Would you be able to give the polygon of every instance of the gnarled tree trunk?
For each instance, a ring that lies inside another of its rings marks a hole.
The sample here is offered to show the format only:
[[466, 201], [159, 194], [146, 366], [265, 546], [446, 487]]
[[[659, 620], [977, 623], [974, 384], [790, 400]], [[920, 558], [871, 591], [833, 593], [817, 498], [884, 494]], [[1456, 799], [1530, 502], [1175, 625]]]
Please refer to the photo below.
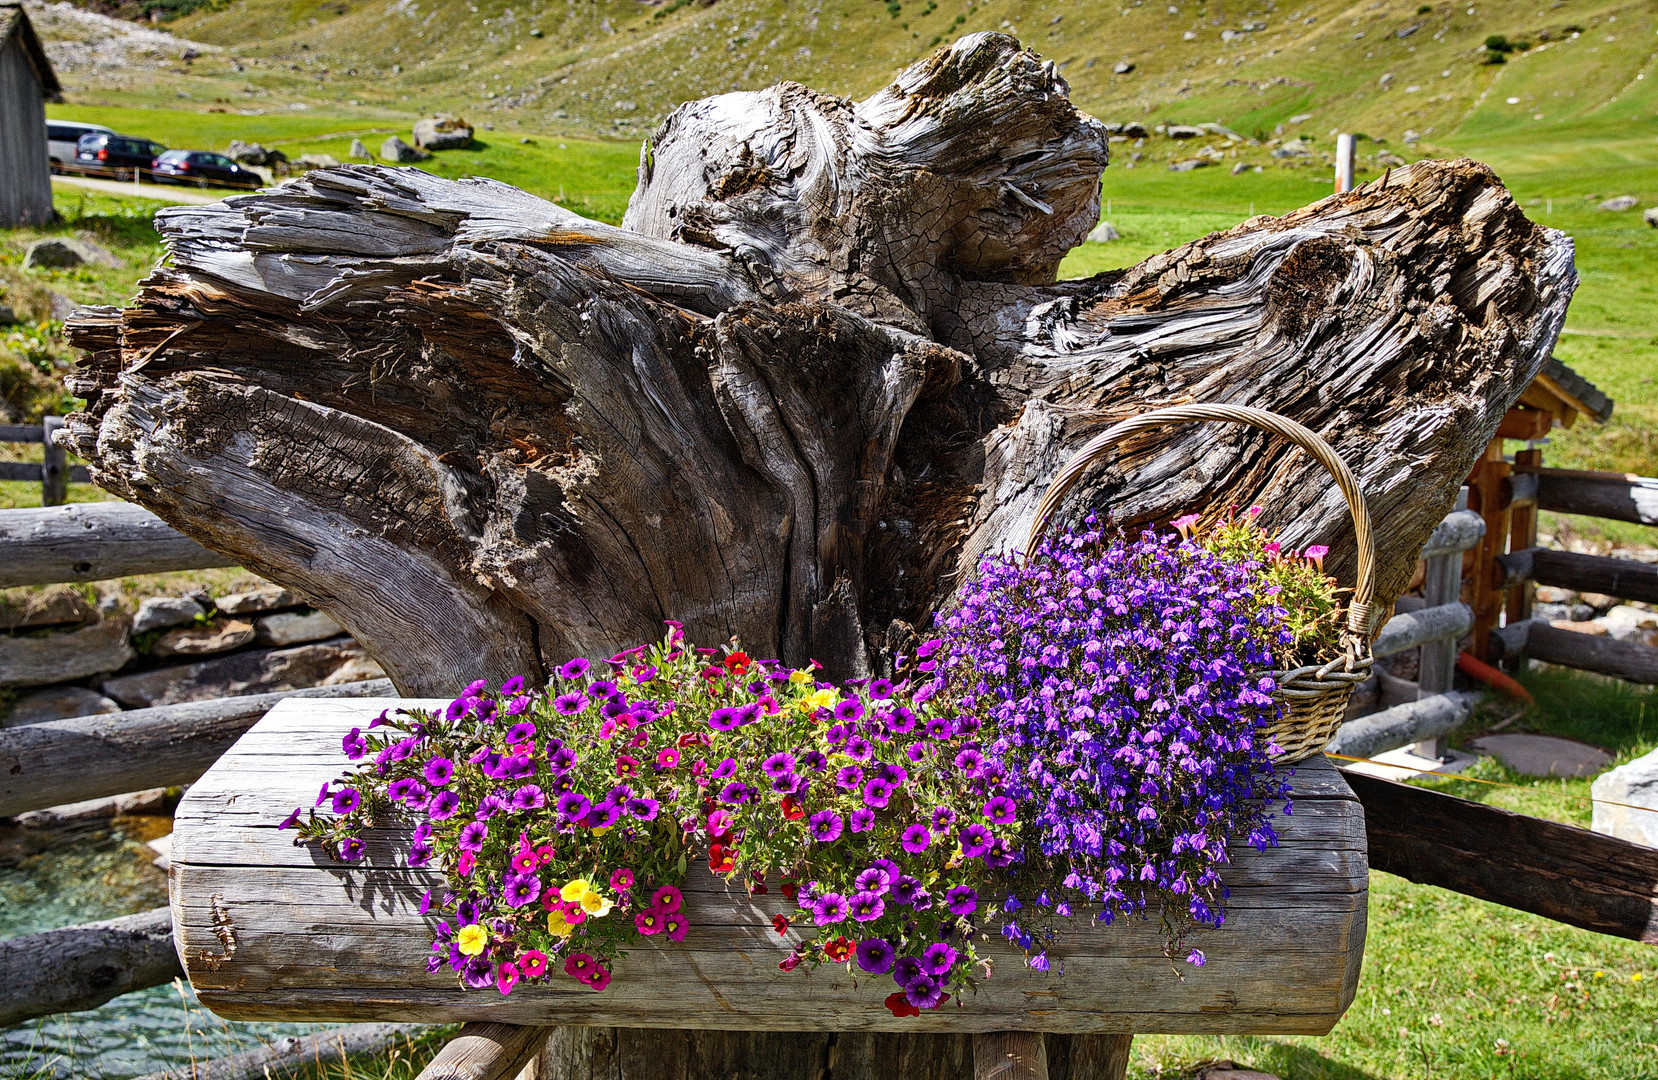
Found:
[[[1530, 223], [1488, 168], [1472, 161], [1424, 161], [1280, 218], [1258, 217], [1120, 272], [1056, 283], [1057, 262], [1095, 224], [1108, 140], [1099, 122], [1075, 110], [1054, 67], [1000, 34], [966, 36], [858, 104], [790, 84], [686, 104], [646, 143], [624, 227], [604, 226], [494, 181], [445, 181], [412, 169], [349, 166], [312, 172], [275, 190], [158, 216], [171, 256], [128, 308], [84, 315], [70, 331], [92, 353], [74, 389], [89, 401], [68, 427], [99, 483], [329, 611], [361, 641], [407, 694], [444, 694], [479, 676], [540, 676], [574, 653], [597, 657], [657, 635], [668, 617], [705, 643], [736, 635], [760, 654], [821, 661], [842, 677], [867, 671], [926, 622], [982, 554], [1017, 542], [1048, 479], [1087, 436], [1142, 409], [1192, 400], [1248, 404], [1282, 412], [1323, 434], [1356, 469], [1378, 524], [1381, 607], [1407, 584], [1420, 547], [1505, 412], [1549, 356], [1575, 283], [1569, 239]], [[1128, 444], [1070, 498], [1067, 514], [1107, 506], [1123, 521], [1258, 502], [1291, 544], [1329, 543], [1338, 575], [1353, 566], [1350, 524], [1334, 486], [1304, 454], [1254, 432], [1204, 425], [1148, 434]]]

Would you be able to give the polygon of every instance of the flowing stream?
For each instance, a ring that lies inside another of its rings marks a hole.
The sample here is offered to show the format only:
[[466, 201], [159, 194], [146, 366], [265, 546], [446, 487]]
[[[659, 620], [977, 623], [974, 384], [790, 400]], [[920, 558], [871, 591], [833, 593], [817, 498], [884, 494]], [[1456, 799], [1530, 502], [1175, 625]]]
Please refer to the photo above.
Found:
[[[327, 1025], [232, 1023], [219, 1019], [198, 1004], [187, 983], [179, 982], [115, 998], [96, 1010], [46, 1017], [0, 1033], [0, 1080], [27, 1080], [66, 1077], [119, 1080], [225, 1056], [280, 1036], [319, 1030]], [[133, 816], [42, 828], [0, 827], [0, 939], [130, 914], [167, 904], [166, 875], [151, 863], [154, 853], [144, 843], [171, 831], [169, 817]]]

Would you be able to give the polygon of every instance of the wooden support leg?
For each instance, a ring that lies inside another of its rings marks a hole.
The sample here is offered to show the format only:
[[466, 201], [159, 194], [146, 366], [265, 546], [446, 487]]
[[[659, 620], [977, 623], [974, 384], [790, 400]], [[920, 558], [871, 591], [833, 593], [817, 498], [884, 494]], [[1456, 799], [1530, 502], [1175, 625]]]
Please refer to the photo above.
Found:
[[975, 1035], [973, 1039], [974, 1061], [974, 1080], [1048, 1080], [1047, 1058], [1043, 1034], [1030, 1032], [1006, 1031]]
[[421, 1073], [416, 1080], [514, 1080], [539, 1055], [555, 1028], [488, 1023], [469, 1023], [464, 1026], [459, 1035], [445, 1045]]
[[1062, 1080], [1124, 1080], [1128, 1066], [1133, 1035], [1128, 1034], [1107, 1035], [1078, 1035], [1066, 1036], [1068, 1056]]

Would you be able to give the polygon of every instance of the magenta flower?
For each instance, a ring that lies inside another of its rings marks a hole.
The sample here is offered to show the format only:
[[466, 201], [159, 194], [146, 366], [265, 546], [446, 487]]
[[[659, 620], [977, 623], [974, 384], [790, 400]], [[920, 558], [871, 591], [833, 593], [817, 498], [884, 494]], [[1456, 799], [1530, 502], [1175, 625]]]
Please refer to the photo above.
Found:
[[727, 832], [732, 828], [733, 820], [729, 812], [722, 809], [717, 809], [710, 814], [707, 819], [707, 828], [710, 835], [717, 835]]
[[572, 715], [582, 712], [590, 703], [588, 698], [580, 692], [570, 692], [556, 696], [554, 700], [555, 710], [561, 714]]
[[834, 718], [841, 723], [854, 723], [864, 715], [864, 707], [861, 701], [856, 697], [849, 697], [836, 704], [833, 711]]
[[740, 717], [737, 710], [728, 706], [713, 710], [707, 722], [712, 729], [723, 732], [733, 730], [739, 726]]
[[658, 754], [656, 760], [656, 767], [660, 772], [676, 768], [682, 758], [679, 750], [671, 747], [661, 750]]
[[977, 910], [978, 902], [976, 891], [972, 888], [967, 886], [956, 886], [947, 890], [945, 896], [945, 906], [951, 913], [961, 916], [971, 915]]
[[342, 749], [349, 760], [358, 760], [367, 753], [367, 741], [362, 736], [359, 728], [353, 727], [349, 733], [342, 739]]
[[1011, 824], [1017, 821], [1017, 807], [1013, 800], [1005, 796], [997, 796], [988, 800], [982, 808], [984, 816], [989, 820], [997, 824]]
[[653, 892], [652, 901], [653, 906], [665, 912], [672, 912], [680, 910], [682, 905], [682, 893], [678, 888], [670, 885], [664, 885]]
[[522, 714], [528, 708], [531, 701], [530, 697], [526, 695], [518, 695], [508, 702], [504, 710], [505, 714], [509, 716], [514, 716]]
[[839, 814], [831, 810], [823, 810], [812, 815], [809, 820], [809, 830], [814, 840], [820, 843], [831, 843], [841, 836], [843, 828], [843, 819]]
[[865, 891], [854, 894], [849, 903], [849, 907], [852, 918], [857, 921], [866, 922], [879, 918], [884, 912], [884, 902], [881, 896], [872, 892]]
[[676, 942], [683, 941], [688, 931], [689, 924], [683, 912], [678, 910], [665, 913], [662, 921], [663, 931], [670, 940]]
[[769, 777], [775, 779], [788, 774], [794, 770], [796, 763], [795, 755], [785, 752], [780, 752], [767, 757], [761, 764], [762, 772]]
[[482, 850], [483, 844], [489, 833], [487, 825], [480, 821], [473, 821], [464, 826], [461, 831], [456, 845], [462, 850], [476, 853]]
[[710, 774], [710, 780], [724, 780], [735, 774], [737, 770], [737, 761], [729, 757], [720, 761]]
[[845, 897], [838, 893], [830, 892], [816, 898], [811, 906], [816, 926], [827, 926], [842, 922], [849, 916], [849, 906]]
[[434, 798], [429, 806], [428, 811], [432, 820], [442, 821], [452, 817], [459, 809], [461, 802], [460, 796], [456, 792], [442, 791]]
[[531, 810], [539, 809], [546, 805], [546, 798], [541, 788], [533, 783], [519, 787], [513, 794], [511, 801], [514, 810], [521, 812]]
[[591, 808], [591, 804], [587, 797], [577, 792], [567, 792], [559, 797], [555, 805], [557, 812], [567, 822], [574, 822], [583, 819], [588, 813]]
[[872, 866], [859, 873], [854, 882], [860, 891], [872, 892], [878, 895], [885, 895], [891, 887], [892, 875], [884, 867]]
[[613, 872], [609, 880], [610, 886], [614, 891], [623, 892], [630, 890], [634, 883], [635, 879], [633, 871], [627, 868], [619, 868]]
[[917, 823], [911, 825], [905, 829], [901, 836], [901, 846], [907, 852], [913, 854], [919, 854], [929, 846], [933, 838], [931, 833], [923, 824]]
[[584, 658], [577, 657], [570, 660], [560, 667], [557, 672], [560, 678], [573, 681], [582, 677], [590, 670], [591, 664]]
[[850, 832], [857, 833], [864, 832], [872, 828], [875, 822], [875, 814], [871, 809], [861, 808], [852, 812], [849, 821]]
[[439, 756], [432, 759], [427, 763], [424, 769], [424, 775], [428, 783], [434, 787], [441, 787], [446, 785], [453, 779], [455, 769], [453, 762], [448, 758]]
[[859, 943], [856, 950], [857, 963], [862, 970], [871, 974], [885, 974], [892, 970], [895, 956], [895, 952], [891, 944], [884, 939], [872, 938]]
[[335, 814], [347, 814], [355, 810], [361, 802], [361, 796], [355, 788], [345, 787], [334, 793], [332, 799], [331, 808]]
[[522, 743], [534, 738], [536, 732], [536, 728], [533, 722], [524, 721], [514, 725], [509, 729], [506, 738], [509, 744]]
[[995, 836], [986, 826], [979, 824], [972, 824], [959, 831], [958, 838], [964, 855], [971, 857], [981, 857], [990, 851]]

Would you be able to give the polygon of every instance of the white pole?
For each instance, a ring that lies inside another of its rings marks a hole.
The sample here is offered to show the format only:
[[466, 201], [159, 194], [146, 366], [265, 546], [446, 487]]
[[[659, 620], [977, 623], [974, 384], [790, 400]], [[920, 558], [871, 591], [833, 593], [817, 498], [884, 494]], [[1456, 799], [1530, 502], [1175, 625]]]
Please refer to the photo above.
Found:
[[1354, 183], [1355, 151], [1355, 135], [1343, 133], [1338, 135], [1336, 156], [1335, 191], [1341, 193], [1352, 190]]

